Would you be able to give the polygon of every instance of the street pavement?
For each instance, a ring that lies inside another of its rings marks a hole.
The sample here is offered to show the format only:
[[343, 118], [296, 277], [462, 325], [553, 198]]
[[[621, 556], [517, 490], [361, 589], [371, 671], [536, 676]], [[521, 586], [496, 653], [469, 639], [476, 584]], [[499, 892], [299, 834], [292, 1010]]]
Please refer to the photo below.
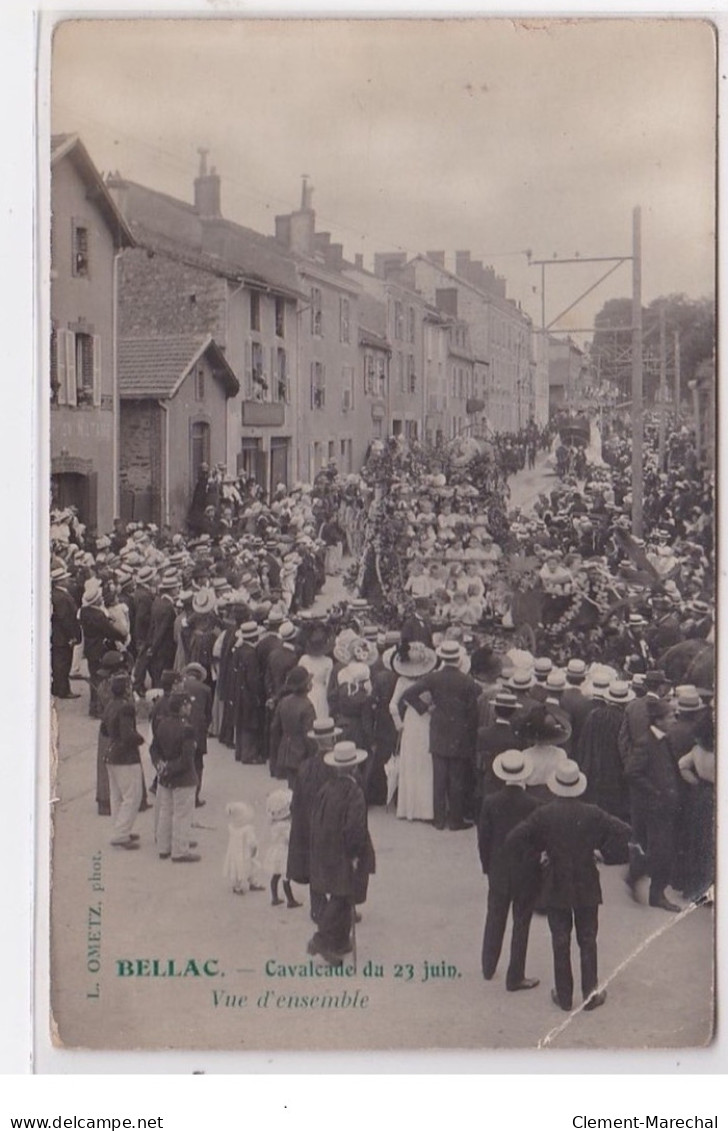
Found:
[[[221, 873], [227, 844], [226, 802], [245, 799], [254, 806], [261, 853], [268, 843], [264, 799], [274, 785], [266, 767], [237, 765], [232, 752], [210, 739], [203, 792], [207, 805], [195, 812], [198, 864], [178, 865], [159, 859], [153, 841], [153, 811], [138, 816], [141, 850], [131, 853], [109, 845], [110, 819], [95, 814], [96, 721], [89, 719], [86, 685], [81, 699], [57, 704], [59, 741], [54, 811], [52, 910], [52, 1005], [62, 1044], [75, 1047], [115, 1049], [331, 1050], [416, 1049], [656, 1049], [702, 1046], [711, 1040], [713, 1021], [713, 911], [703, 906], [677, 916], [630, 901], [620, 867], [600, 867], [605, 901], [600, 913], [599, 956], [601, 981], [608, 981], [608, 1000], [601, 1010], [568, 1016], [551, 1003], [552, 965], [546, 918], [534, 916], [526, 973], [541, 983], [529, 992], [506, 993], [504, 982], [507, 952], [492, 982], [481, 979], [480, 952], [487, 884], [479, 869], [475, 830], [438, 832], [428, 824], [397, 820], [391, 810], [370, 809], [370, 828], [378, 860], [356, 936], [356, 971], [340, 977], [307, 976], [306, 944], [312, 933], [306, 888], [294, 887], [302, 908], [271, 907], [269, 891], [233, 895]], [[530, 500], [548, 482], [542, 467], [514, 478], [513, 501]], [[159, 971], [188, 969], [188, 976], [119, 975], [128, 962], [157, 958]], [[340, 579], [329, 579], [316, 612], [344, 594]], [[189, 959], [200, 969], [205, 960], [219, 975], [193, 974]], [[153, 779], [146, 745], [141, 749], [148, 783]], [[575, 980], [578, 986], [578, 953], [574, 947]]]

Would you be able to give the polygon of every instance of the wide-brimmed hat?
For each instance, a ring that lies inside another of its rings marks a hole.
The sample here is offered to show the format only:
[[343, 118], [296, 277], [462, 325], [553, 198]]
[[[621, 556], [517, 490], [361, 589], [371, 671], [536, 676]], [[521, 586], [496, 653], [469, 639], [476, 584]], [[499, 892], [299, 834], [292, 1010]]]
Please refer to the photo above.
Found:
[[524, 691], [529, 689], [535, 684], [535, 677], [531, 670], [514, 668], [507, 680], [503, 681], [505, 686], [515, 691]]
[[322, 739], [337, 738], [343, 733], [342, 728], [336, 726], [334, 718], [324, 717], [313, 720], [312, 730], [308, 732], [307, 737], [315, 739]]
[[634, 691], [627, 681], [614, 681], [608, 686], [606, 698], [608, 703], [624, 705], [632, 701], [636, 696]]
[[558, 765], [555, 771], [548, 777], [547, 784], [550, 791], [557, 796], [566, 797], [577, 797], [584, 793], [587, 785], [586, 776], [581, 772], [577, 763], [568, 759]]
[[505, 782], [521, 783], [527, 780], [533, 769], [533, 759], [529, 753], [514, 749], [509, 749], [498, 754], [492, 764], [492, 770], [496, 777]]
[[401, 643], [394, 651], [391, 660], [391, 668], [396, 674], [411, 678], [418, 678], [434, 670], [436, 663], [436, 655], [434, 651], [423, 643], [418, 641]]
[[207, 614], [215, 611], [216, 605], [216, 599], [214, 591], [209, 588], [203, 588], [194, 593], [192, 600], [193, 611], [198, 614]]
[[349, 641], [348, 648], [348, 658], [349, 662], [356, 660], [355, 652], [358, 651], [362, 654], [357, 658], [370, 667], [378, 658], [379, 653], [375, 641], [360, 635], [353, 638]]
[[354, 742], [344, 741], [335, 744], [334, 748], [329, 752], [324, 755], [324, 762], [337, 768], [345, 768], [352, 767], [366, 760], [368, 751], [357, 748]]
[[266, 812], [269, 820], [274, 821], [283, 820], [287, 819], [290, 815], [291, 804], [293, 795], [291, 790], [286, 788], [277, 788], [270, 793], [266, 799]]

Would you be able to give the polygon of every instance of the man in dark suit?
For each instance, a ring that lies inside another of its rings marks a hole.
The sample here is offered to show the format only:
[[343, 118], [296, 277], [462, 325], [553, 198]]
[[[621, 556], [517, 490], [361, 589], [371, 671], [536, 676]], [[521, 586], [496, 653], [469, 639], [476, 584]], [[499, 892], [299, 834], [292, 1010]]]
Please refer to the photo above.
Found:
[[174, 626], [177, 613], [175, 600], [180, 590], [179, 576], [173, 571], [169, 571], [163, 575], [158, 587], [158, 593], [152, 602], [147, 651], [152, 686], [156, 688], [160, 687], [161, 674], [164, 670], [173, 669], [177, 647], [174, 637]]
[[155, 596], [152, 586], [158, 572], [151, 566], [147, 565], [142, 567], [137, 574], [137, 583], [132, 595], [134, 614], [130, 620], [132, 644], [132, 649], [135, 656], [135, 665], [133, 675], [133, 686], [137, 694], [143, 695], [145, 690], [145, 681], [148, 664], [148, 646], [151, 622], [151, 611]]
[[493, 701], [495, 718], [490, 725], [479, 727], [477, 734], [476, 759], [476, 767], [481, 778], [482, 787], [481, 792], [483, 796], [496, 791], [500, 792], [500, 783], [493, 771], [494, 758], [504, 751], [516, 749], [521, 745], [511, 724], [512, 719], [518, 708], [518, 701], [512, 693], [498, 690]]
[[63, 583], [72, 576], [62, 563], [51, 569], [51, 599], [52, 605], [51, 628], [51, 672], [52, 678], [51, 693], [58, 699], [74, 699], [80, 697], [71, 691], [69, 679], [71, 670], [74, 646], [81, 641], [81, 631], [78, 619], [77, 605]]
[[568, 660], [565, 672], [567, 686], [561, 695], [560, 705], [567, 715], [572, 729], [571, 742], [571, 749], [578, 756], [580, 738], [582, 729], [590, 712], [597, 706], [596, 702], [582, 690], [586, 679], [586, 662], [580, 659], [576, 658]]
[[598, 911], [602, 895], [594, 853], [598, 851], [606, 863], [626, 862], [628, 855], [629, 826], [597, 807], [580, 801], [587, 783], [576, 762], [565, 760], [550, 777], [548, 786], [555, 800], [539, 807], [510, 833], [505, 845], [521, 866], [537, 854], [546, 853], [548, 861], [541, 899], [547, 911], [554, 958], [555, 987], [552, 991], [552, 999], [563, 1011], [572, 1011], [573, 981], [570, 950], [572, 927], [575, 927], [581, 962], [581, 984], [585, 1010], [593, 1010], [606, 1001], [606, 991], [598, 991], [597, 952]]
[[212, 713], [212, 691], [205, 681], [206, 669], [200, 664], [194, 662], [185, 666], [182, 687], [182, 692], [189, 697], [191, 705], [189, 721], [195, 735], [195, 755], [194, 762], [198, 783], [196, 788], [195, 801], [196, 807], [202, 807], [206, 803], [200, 799], [204, 762], [204, 757], [207, 752], [207, 739]]
[[432, 630], [427, 615], [430, 610], [430, 603], [427, 597], [419, 597], [414, 600], [412, 608], [403, 622], [401, 629], [401, 643], [411, 643], [417, 641], [424, 643], [427, 647], [432, 648], [433, 644]]
[[448, 820], [451, 831], [471, 827], [464, 820], [465, 789], [469, 770], [474, 766], [478, 710], [478, 689], [473, 679], [459, 669], [463, 654], [460, 645], [455, 641], [445, 640], [436, 651], [443, 667], [422, 677], [403, 693], [400, 703], [412, 706], [420, 715], [429, 710], [429, 700], [432, 704], [430, 746], [433, 757], [434, 825], [436, 829], [444, 829]]
[[488, 877], [487, 913], [482, 948], [482, 969], [485, 980], [493, 979], [501, 952], [509, 909], [512, 905], [513, 924], [509, 965], [506, 977], [506, 990], [513, 991], [535, 988], [540, 982], [525, 977], [525, 964], [531, 918], [538, 891], [538, 881], [529, 877], [527, 869], [522, 876], [517, 873], [505, 848], [506, 838], [513, 828], [528, 817], [540, 802], [525, 792], [525, 782], [533, 767], [531, 756], [515, 749], [508, 749], [498, 754], [493, 763], [493, 774], [504, 786], [484, 798], [478, 825], [478, 848], [483, 871]]

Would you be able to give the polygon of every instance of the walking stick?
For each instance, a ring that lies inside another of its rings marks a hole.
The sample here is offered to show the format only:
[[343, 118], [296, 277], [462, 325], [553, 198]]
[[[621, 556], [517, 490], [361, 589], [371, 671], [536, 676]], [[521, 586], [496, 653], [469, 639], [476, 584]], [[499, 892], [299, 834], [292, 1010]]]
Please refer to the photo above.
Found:
[[356, 929], [356, 904], [352, 901], [351, 910], [351, 927], [352, 949], [352, 957], [354, 968], [354, 973], [357, 974], [357, 952]]

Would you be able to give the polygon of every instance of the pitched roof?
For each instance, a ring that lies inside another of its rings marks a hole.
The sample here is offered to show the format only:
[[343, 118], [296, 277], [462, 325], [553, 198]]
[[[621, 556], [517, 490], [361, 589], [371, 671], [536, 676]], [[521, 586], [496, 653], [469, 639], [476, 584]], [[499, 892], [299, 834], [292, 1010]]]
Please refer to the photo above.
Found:
[[118, 378], [120, 398], [145, 398], [168, 399], [174, 396], [182, 382], [199, 359], [204, 356], [210, 365], [214, 376], [222, 382], [228, 396], [237, 394], [240, 388], [238, 380], [226, 359], [224, 353], [211, 336], [176, 335], [138, 338], [119, 338]]
[[294, 262], [274, 239], [223, 217], [203, 219], [189, 203], [126, 179], [114, 177], [109, 182], [110, 187], [120, 191], [123, 211], [131, 229], [141, 243], [161, 251], [194, 255], [202, 266], [238, 279], [242, 274], [249, 283], [273, 290], [294, 300], [305, 296], [300, 287]]
[[51, 168], [67, 155], [73, 163], [80, 177], [86, 185], [88, 198], [96, 204], [113, 234], [118, 247], [134, 247], [136, 242], [128, 225], [109, 192], [103, 179], [78, 135], [64, 133], [51, 136]]

